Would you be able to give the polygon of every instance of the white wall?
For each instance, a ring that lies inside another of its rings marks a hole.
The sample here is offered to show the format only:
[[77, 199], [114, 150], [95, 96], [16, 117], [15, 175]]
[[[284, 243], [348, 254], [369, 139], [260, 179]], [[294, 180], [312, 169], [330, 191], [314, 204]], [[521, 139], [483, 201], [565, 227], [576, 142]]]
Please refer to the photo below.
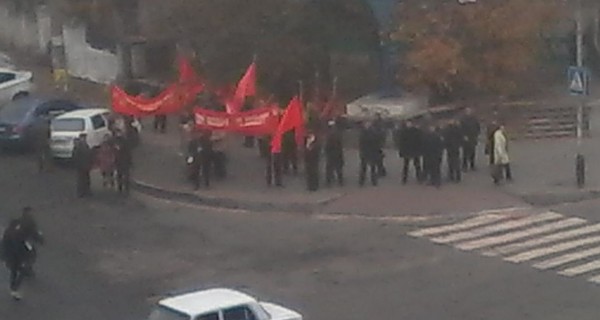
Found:
[[66, 62], [69, 73], [73, 76], [101, 83], [109, 83], [114, 81], [119, 74], [120, 66], [119, 59], [117, 55], [110, 52], [96, 49], [91, 47], [86, 41], [86, 30], [84, 26], [63, 26], [63, 40], [65, 48]]

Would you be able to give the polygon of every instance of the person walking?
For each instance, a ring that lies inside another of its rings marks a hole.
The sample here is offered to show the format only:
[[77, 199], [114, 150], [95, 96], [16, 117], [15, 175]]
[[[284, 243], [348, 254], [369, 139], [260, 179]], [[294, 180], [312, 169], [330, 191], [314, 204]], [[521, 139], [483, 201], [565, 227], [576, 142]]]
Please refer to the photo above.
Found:
[[91, 185], [90, 174], [93, 164], [93, 153], [87, 142], [87, 134], [81, 133], [75, 142], [73, 153], [73, 158], [75, 163], [77, 176], [77, 196], [81, 198], [87, 196], [91, 196]]
[[320, 143], [315, 132], [309, 132], [306, 138], [305, 149], [305, 171], [308, 191], [317, 191], [319, 188], [319, 172], [320, 150]]
[[461, 181], [460, 151], [461, 146], [463, 141], [462, 129], [459, 123], [456, 119], [452, 119], [449, 123], [445, 129], [444, 134], [444, 142], [446, 150], [448, 169], [448, 175], [451, 182], [457, 183]]
[[341, 130], [336, 121], [328, 121], [328, 130], [325, 145], [325, 149], [326, 163], [325, 167], [326, 175], [326, 186], [330, 187], [335, 177], [339, 186], [344, 186], [343, 168], [344, 164], [343, 139]]
[[117, 185], [117, 189], [119, 193], [129, 194], [130, 184], [130, 173], [132, 165], [132, 161], [131, 144], [129, 140], [120, 133], [115, 140], [115, 164]]
[[361, 129], [359, 137], [359, 154], [360, 160], [359, 183], [360, 186], [364, 186], [367, 168], [369, 169], [370, 173], [371, 184], [375, 187], [378, 183], [378, 176], [377, 165], [380, 154], [379, 152], [378, 137], [370, 122], [366, 122]]
[[494, 147], [493, 151], [494, 155], [494, 162], [493, 179], [495, 184], [499, 184], [501, 180], [506, 179], [506, 181], [512, 181], [512, 175], [510, 165], [510, 160], [508, 152], [508, 144], [507, 139], [505, 134], [505, 130], [503, 124], [494, 132]]
[[36, 276], [33, 267], [37, 258], [37, 253], [36, 246], [44, 244], [44, 239], [43, 235], [39, 230], [36, 222], [32, 214], [33, 210], [31, 207], [27, 206], [22, 209], [21, 217], [17, 219], [23, 234], [23, 238], [25, 242], [26, 252], [25, 261], [23, 267], [23, 276]]
[[476, 170], [476, 148], [478, 143], [478, 139], [481, 132], [481, 127], [478, 119], [474, 116], [471, 108], [465, 108], [465, 114], [460, 124], [462, 130], [463, 136], [463, 140], [462, 147], [463, 151], [462, 166], [464, 171], [471, 170]]

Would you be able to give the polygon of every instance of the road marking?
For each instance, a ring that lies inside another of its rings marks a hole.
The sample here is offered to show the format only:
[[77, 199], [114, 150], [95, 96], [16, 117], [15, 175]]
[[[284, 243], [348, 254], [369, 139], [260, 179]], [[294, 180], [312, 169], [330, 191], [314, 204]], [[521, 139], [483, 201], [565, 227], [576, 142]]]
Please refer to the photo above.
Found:
[[540, 238], [533, 239], [528, 241], [513, 244], [491, 249], [491, 250], [481, 253], [485, 256], [494, 256], [508, 254], [531, 248], [533, 247], [552, 242], [576, 237], [597, 232], [600, 231], [600, 224], [596, 224], [594, 225], [588, 226], [572, 230], [570, 230], [553, 234]]
[[473, 240], [457, 244], [456, 247], [462, 250], [473, 250], [503, 244], [524, 238], [548, 232], [562, 229], [585, 223], [586, 220], [578, 218], [571, 218], [551, 223], [538, 227], [530, 228], [522, 231], [518, 231], [498, 236], [493, 236], [475, 240]]
[[559, 266], [578, 260], [597, 255], [600, 255], [600, 247], [596, 247], [591, 249], [576, 252], [564, 255], [551, 259], [540, 262], [533, 265], [536, 268], [543, 270], [553, 268]]
[[416, 237], [420, 237], [438, 234], [445, 233], [467, 229], [487, 224], [501, 220], [509, 218], [509, 216], [505, 216], [493, 214], [484, 215], [472, 218], [460, 223], [422, 229], [409, 233], [410, 236]]
[[527, 261], [552, 254], [561, 252], [580, 247], [588, 244], [599, 243], [600, 241], [600, 236], [596, 236], [594, 237], [586, 238], [558, 244], [551, 246], [533, 250], [524, 252], [504, 259], [506, 261], [517, 263]]
[[558, 272], [559, 274], [570, 277], [579, 275], [587, 273], [596, 270], [600, 269], [600, 260], [596, 260], [577, 266]]
[[433, 238], [430, 240], [436, 243], [447, 243], [470, 239], [476, 238], [497, 232], [509, 230], [518, 228], [540, 222], [559, 219], [563, 217], [563, 215], [552, 212], [546, 212], [548, 213], [540, 214], [503, 223], [468, 231], [451, 234], [443, 237]]
[[588, 278], [588, 281], [598, 284], [600, 284], [600, 275], [596, 276], [595, 276]]

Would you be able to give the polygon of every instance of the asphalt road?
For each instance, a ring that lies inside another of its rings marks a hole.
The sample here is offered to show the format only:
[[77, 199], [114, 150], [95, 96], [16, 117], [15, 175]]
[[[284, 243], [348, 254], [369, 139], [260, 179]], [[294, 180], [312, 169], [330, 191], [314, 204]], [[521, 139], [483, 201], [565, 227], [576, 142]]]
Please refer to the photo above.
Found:
[[[1, 269], [0, 319], [114, 320], [129, 319], [144, 319], [153, 301], [162, 295], [199, 288], [222, 286], [238, 288], [264, 299], [298, 310], [308, 319], [458, 319], [462, 320], [549, 319], [598, 319], [600, 287], [579, 278], [566, 278], [549, 271], [541, 271], [524, 264], [511, 264], [496, 258], [458, 250], [448, 245], [437, 245], [427, 239], [410, 237], [406, 234], [421, 227], [385, 221], [371, 221], [355, 219], [324, 219], [298, 214], [247, 212], [194, 207], [138, 196], [125, 200], [107, 191], [97, 191], [91, 200], [74, 199], [74, 174], [61, 168], [47, 174], [36, 174], [33, 163], [25, 157], [0, 155], [0, 225], [4, 223], [25, 204], [32, 205], [47, 239], [47, 245], [40, 250], [37, 279], [25, 283], [25, 299], [18, 303], [9, 298], [7, 271]], [[580, 214], [593, 221], [593, 203], [556, 207], [568, 216]]]

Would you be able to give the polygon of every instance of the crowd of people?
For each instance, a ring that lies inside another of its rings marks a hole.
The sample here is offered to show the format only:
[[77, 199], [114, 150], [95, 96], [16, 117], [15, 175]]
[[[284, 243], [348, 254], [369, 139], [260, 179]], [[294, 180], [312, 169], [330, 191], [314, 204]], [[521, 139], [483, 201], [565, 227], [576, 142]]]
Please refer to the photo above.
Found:
[[[463, 113], [449, 119], [435, 120], [430, 117], [419, 121], [407, 120], [396, 123], [392, 128], [379, 116], [367, 121], [360, 123], [358, 139], [359, 161], [358, 184], [364, 186], [368, 178], [372, 186], [376, 186], [381, 178], [387, 177], [385, 150], [388, 136], [392, 136], [394, 145], [402, 162], [402, 183], [406, 185], [412, 167], [415, 180], [420, 183], [426, 183], [439, 188], [443, 181], [443, 163], [445, 158], [447, 167], [447, 180], [453, 183], [461, 182], [463, 173], [476, 170], [476, 150], [482, 130], [480, 122], [469, 107]], [[268, 185], [283, 186], [283, 176], [289, 173], [296, 175], [298, 171], [299, 149], [304, 156], [304, 165], [307, 190], [314, 191], [319, 189], [321, 179], [320, 170], [324, 167], [325, 175], [325, 186], [329, 187], [336, 183], [340, 186], [344, 185], [344, 137], [345, 126], [340, 120], [330, 120], [324, 129], [314, 126], [309, 128], [305, 140], [305, 145], [298, 148], [294, 139], [294, 132], [289, 132], [284, 136], [281, 154], [273, 154], [269, 153], [271, 137], [267, 136], [259, 138], [259, 149], [266, 163], [266, 181]], [[504, 128], [493, 121], [487, 128], [487, 136], [485, 150], [488, 157], [494, 183], [498, 184], [505, 180], [512, 180], [507, 144]], [[319, 162], [324, 155], [324, 166]]]
[[119, 193], [129, 194], [130, 182], [130, 175], [132, 164], [132, 148], [135, 142], [134, 135], [133, 118], [124, 117], [115, 119], [109, 123], [110, 134], [104, 137], [103, 142], [97, 150], [91, 149], [87, 141], [87, 135], [84, 133], [80, 134], [74, 141], [73, 155], [73, 161], [77, 177], [76, 182], [77, 197], [87, 197], [92, 195], [90, 173], [95, 167], [99, 170], [102, 176], [104, 188], [116, 188]]

